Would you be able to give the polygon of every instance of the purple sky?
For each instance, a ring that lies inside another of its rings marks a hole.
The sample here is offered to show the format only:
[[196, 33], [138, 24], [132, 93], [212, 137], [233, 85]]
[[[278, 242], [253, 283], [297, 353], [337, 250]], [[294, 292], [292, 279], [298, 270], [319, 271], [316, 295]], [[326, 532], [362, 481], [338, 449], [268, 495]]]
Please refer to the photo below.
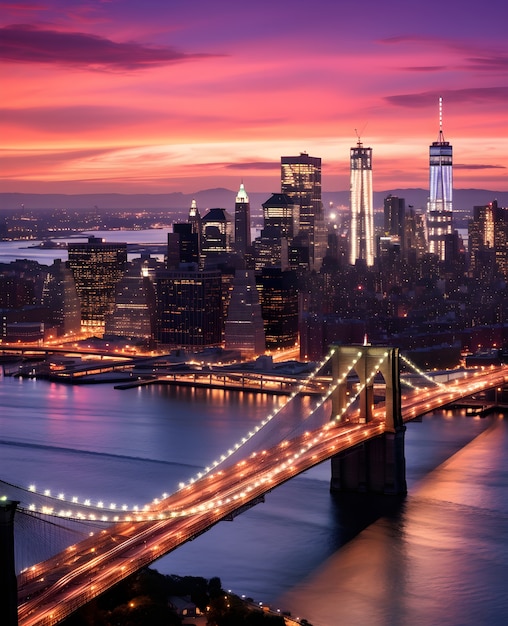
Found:
[[0, 2], [0, 26], [2, 173], [0, 191], [85, 193], [91, 192], [156, 193], [176, 191], [190, 192], [221, 185], [235, 190], [243, 178], [248, 191], [278, 190], [280, 156], [304, 151], [323, 159], [323, 189], [336, 190], [349, 188], [349, 148], [355, 144], [357, 131], [374, 154], [374, 188], [428, 187], [428, 145], [438, 137], [438, 96], [444, 97], [444, 137], [454, 145], [454, 186], [508, 190], [508, 45], [506, 41], [508, 3], [492, 0], [483, 7], [453, 0], [429, 0], [425, 3], [364, 0], [360, 3], [338, 1], [262, 0], [246, 5], [228, 0], [120, 0], [85, 2]]

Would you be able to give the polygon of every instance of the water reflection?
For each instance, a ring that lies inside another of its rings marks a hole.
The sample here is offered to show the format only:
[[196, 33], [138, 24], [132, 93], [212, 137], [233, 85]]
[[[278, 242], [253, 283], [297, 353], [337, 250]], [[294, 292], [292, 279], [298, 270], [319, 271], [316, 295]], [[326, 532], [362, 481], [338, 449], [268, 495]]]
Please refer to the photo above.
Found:
[[[363, 531], [329, 558], [320, 569], [277, 601], [282, 604], [291, 606], [316, 626], [328, 626], [332, 624], [413, 625], [471, 625], [504, 623], [508, 606], [504, 585], [508, 571], [508, 525], [505, 492], [507, 481], [508, 428], [506, 422], [496, 420], [491, 427], [429, 475], [403, 502], [384, 512], [375, 504], [371, 510], [346, 499], [339, 504], [338, 516], [344, 518], [346, 526], [354, 527], [355, 517], [359, 527], [367, 524]], [[375, 516], [374, 509], [383, 516], [372, 524], [368, 518]], [[480, 491], [490, 494], [482, 500]]]

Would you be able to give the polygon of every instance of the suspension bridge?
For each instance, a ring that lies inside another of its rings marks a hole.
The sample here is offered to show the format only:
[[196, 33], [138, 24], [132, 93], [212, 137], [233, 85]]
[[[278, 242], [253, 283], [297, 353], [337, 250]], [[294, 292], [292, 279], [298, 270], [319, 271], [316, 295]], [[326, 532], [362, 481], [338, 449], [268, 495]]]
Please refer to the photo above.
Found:
[[[0, 525], [5, 530], [14, 519], [29, 520], [67, 529], [71, 538], [86, 529], [87, 537], [70, 545], [44, 561], [31, 564], [18, 573], [17, 580], [5, 579], [4, 593], [11, 598], [17, 593], [17, 601], [9, 601], [20, 626], [52, 626], [126, 577], [203, 533], [222, 520], [230, 519], [262, 501], [267, 493], [297, 475], [331, 458], [331, 489], [400, 494], [406, 493], [404, 445], [405, 423], [437, 409], [490, 389], [502, 389], [508, 383], [508, 368], [501, 366], [462, 372], [444, 384], [416, 368], [394, 348], [367, 346], [335, 346], [291, 395], [282, 406], [268, 415], [241, 439], [210, 464], [171, 493], [165, 493], [139, 509], [97, 501], [68, 498], [60, 492], [0, 483], [0, 495], [4, 496]], [[299, 414], [289, 422], [287, 415], [295, 398], [325, 372], [331, 372], [330, 384], [311, 404], [305, 415]], [[402, 363], [407, 373], [401, 376]]]

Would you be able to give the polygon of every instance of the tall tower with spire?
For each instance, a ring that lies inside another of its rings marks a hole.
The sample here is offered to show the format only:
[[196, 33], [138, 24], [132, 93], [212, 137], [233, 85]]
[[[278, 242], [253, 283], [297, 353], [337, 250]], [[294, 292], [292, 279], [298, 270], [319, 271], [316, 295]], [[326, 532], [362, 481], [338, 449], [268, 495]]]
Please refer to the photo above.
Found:
[[192, 232], [200, 235], [201, 231], [201, 218], [199, 210], [195, 199], [191, 200], [191, 205], [189, 209], [188, 221], [192, 226]]
[[243, 256], [245, 256], [247, 250], [251, 244], [251, 236], [250, 229], [251, 225], [250, 212], [250, 207], [249, 198], [245, 190], [244, 184], [242, 182], [236, 197], [235, 206], [235, 248], [237, 252]]
[[452, 224], [452, 157], [453, 149], [449, 142], [445, 141], [443, 131], [442, 98], [439, 97], [439, 130], [438, 139], [430, 145], [429, 180], [429, 198], [427, 208], [427, 224], [429, 252], [437, 254], [440, 260], [445, 260], [446, 239], [453, 233]]
[[353, 266], [357, 261], [361, 261], [371, 267], [374, 263], [374, 226], [373, 203], [372, 170], [372, 148], [364, 147], [359, 136], [357, 146], [350, 149], [350, 248], [349, 261]]

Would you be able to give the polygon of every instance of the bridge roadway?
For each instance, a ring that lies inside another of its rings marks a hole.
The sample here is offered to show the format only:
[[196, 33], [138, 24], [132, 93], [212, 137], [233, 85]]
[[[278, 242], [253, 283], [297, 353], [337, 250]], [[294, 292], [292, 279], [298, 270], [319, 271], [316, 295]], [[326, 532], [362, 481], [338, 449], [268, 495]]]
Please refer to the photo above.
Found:
[[[338, 425], [327, 424], [321, 428], [282, 442], [270, 449], [260, 451], [228, 467], [221, 467], [165, 499], [153, 507], [154, 521], [136, 521], [119, 523], [69, 548], [50, 559], [29, 569], [18, 576], [18, 614], [19, 626], [49, 626], [57, 623], [78, 608], [127, 576], [202, 533], [220, 521], [231, 516], [260, 501], [266, 493], [286, 481], [342, 451], [382, 434], [385, 430], [382, 406], [376, 406], [373, 421], [359, 424], [355, 417]], [[506, 385], [508, 381], [508, 368], [498, 367], [479, 372], [441, 388], [414, 391], [402, 397], [402, 416], [404, 421], [409, 421], [472, 394], [491, 388]]]

